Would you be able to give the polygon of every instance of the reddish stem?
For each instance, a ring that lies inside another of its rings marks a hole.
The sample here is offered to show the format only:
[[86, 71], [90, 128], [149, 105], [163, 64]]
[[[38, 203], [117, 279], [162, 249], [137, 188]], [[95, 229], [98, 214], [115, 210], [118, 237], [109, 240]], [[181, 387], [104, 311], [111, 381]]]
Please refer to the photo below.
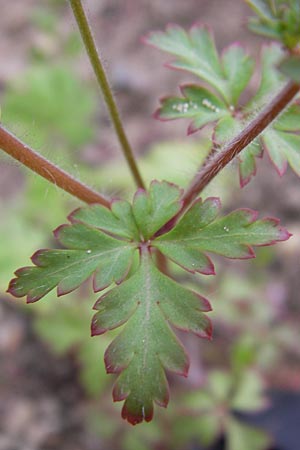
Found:
[[288, 82], [284, 88], [279, 93], [257, 116], [254, 120], [247, 125], [245, 129], [240, 132], [237, 136], [227, 143], [220, 153], [217, 153], [201, 167], [188, 188], [183, 195], [182, 199], [183, 203], [181, 210], [166, 224], [156, 233], [156, 237], [171, 230], [179, 219], [195, 199], [218, 173], [225, 167], [248, 145], [256, 138], [270, 125], [272, 121], [280, 115], [299, 91], [300, 85], [293, 82]]
[[0, 124], [0, 148], [8, 154], [30, 169], [57, 186], [86, 203], [90, 204], [95, 203], [99, 203], [106, 207], [110, 208], [110, 202], [98, 193], [77, 180], [72, 176], [52, 163], [25, 144], [2, 126]]

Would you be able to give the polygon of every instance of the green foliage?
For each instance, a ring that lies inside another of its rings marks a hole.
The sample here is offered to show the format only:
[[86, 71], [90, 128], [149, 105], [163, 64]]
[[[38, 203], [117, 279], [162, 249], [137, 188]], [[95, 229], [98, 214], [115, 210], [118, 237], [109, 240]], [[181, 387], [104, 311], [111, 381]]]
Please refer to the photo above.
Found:
[[[188, 130], [188, 134], [193, 133], [207, 125], [212, 124], [213, 128], [212, 138], [214, 150], [221, 151], [224, 145], [242, 131], [255, 115], [260, 108], [276, 93], [284, 80], [283, 76], [276, 67], [282, 59], [284, 52], [279, 45], [274, 44], [263, 48], [262, 55], [262, 70], [260, 83], [253, 98], [242, 108], [239, 102], [239, 98], [247, 86], [253, 72], [254, 61], [243, 49], [240, 45], [234, 44], [223, 51], [222, 56], [218, 57], [213, 41], [213, 37], [205, 27], [197, 25], [187, 33], [182, 28], [172, 26], [167, 28], [165, 32], [153, 32], [146, 38], [146, 42], [172, 54], [177, 56], [176, 62], [171, 64], [172, 68], [185, 70], [197, 75], [200, 79], [208, 84], [209, 88], [199, 85], [185, 85], [180, 88], [183, 97], [166, 97], [161, 100], [161, 106], [156, 113], [157, 118], [164, 121], [185, 118], [191, 120]], [[260, 137], [247, 146], [239, 156], [239, 170], [241, 186], [245, 186], [256, 173], [256, 157], [262, 157], [265, 147], [277, 171], [281, 176], [285, 171], [288, 163], [296, 173], [300, 173], [299, 147], [300, 113], [297, 101], [284, 114], [279, 120], [289, 124], [292, 120], [293, 126], [282, 130], [282, 125], [275, 123], [262, 133]], [[205, 62], [208, 67], [214, 67], [215, 78], [197, 67]], [[202, 54], [200, 49], [206, 48], [205, 58], [200, 61], [193, 55], [196, 51], [199, 58]], [[185, 63], [189, 57], [193, 63]], [[171, 42], [178, 44], [176, 48]], [[215, 77], [218, 72], [219, 78]]]
[[298, 0], [291, 0], [287, 1], [283, 0], [245, 0], [248, 5], [254, 10], [258, 17], [252, 17], [249, 21], [249, 27], [252, 32], [283, 42], [287, 47], [292, 49], [300, 44], [300, 5]]
[[257, 214], [255, 211], [244, 209], [237, 210], [228, 215], [218, 219], [217, 217], [220, 207], [219, 199], [208, 199], [204, 202], [198, 200], [189, 210], [178, 224], [173, 230], [159, 238], [154, 244], [157, 247], [165, 254], [188, 270], [195, 271], [202, 273], [211, 273], [210, 265], [203, 252], [209, 252], [221, 255], [230, 258], [246, 259], [254, 256], [252, 245], [268, 245], [280, 240], [284, 240], [288, 237], [286, 230], [278, 228], [278, 221], [274, 219], [269, 219], [257, 220]]
[[187, 71], [196, 75], [207, 82], [217, 90], [227, 104], [232, 105], [236, 105], [240, 95], [248, 83], [253, 71], [253, 62], [240, 46], [235, 44], [227, 48], [220, 59], [217, 53], [212, 35], [210, 31], [207, 27], [200, 25], [194, 25], [188, 34], [183, 28], [176, 25], [169, 25], [165, 33], [161, 32], [153, 32], [147, 36], [146, 42], [167, 52], [175, 56], [176, 60], [169, 63], [169, 67]]
[[[61, 226], [54, 233], [59, 248], [38, 250], [32, 257], [33, 266], [19, 269], [8, 290], [16, 297], [26, 296], [29, 303], [37, 301], [56, 288], [58, 296], [72, 293], [69, 304], [41, 309], [34, 327], [58, 354], [75, 351], [82, 367], [81, 378], [90, 394], [99, 393], [107, 383], [99, 356], [105, 353], [106, 372], [118, 375], [113, 390], [114, 401], [124, 401], [122, 416], [133, 424], [152, 420], [154, 403], [166, 407], [169, 399], [168, 372], [186, 376], [189, 368], [189, 359], [174, 329], [188, 331], [201, 338], [210, 338], [212, 333], [210, 321], [205, 313], [210, 311], [210, 304], [205, 297], [187, 287], [190, 274], [212, 275], [216, 272], [210, 254], [243, 259], [255, 257], [253, 247], [267, 245], [288, 239], [290, 234], [273, 218], [257, 219], [257, 213], [247, 209], [239, 209], [220, 217], [220, 202], [218, 198], [199, 199], [166, 231], [164, 225], [181, 212], [183, 191], [175, 184], [153, 181], [148, 190], [138, 189], [131, 203], [123, 200], [113, 200], [109, 209], [97, 204], [75, 210], [69, 217], [70, 224]], [[165, 423], [175, 430], [174, 436], [162, 436], [160, 421], [147, 430], [141, 426], [136, 433], [124, 433], [121, 449], [155, 446], [165, 448], [185, 448], [193, 437], [202, 444], [210, 444], [223, 433], [226, 437], [227, 450], [264, 450], [270, 439], [261, 431], [245, 425], [234, 412], [254, 411], [265, 406], [262, 378], [250, 368], [275, 361], [269, 356], [276, 346], [291, 349], [298, 337], [286, 327], [277, 325], [273, 331], [269, 324], [279, 318], [262, 301], [258, 302], [252, 285], [242, 288], [230, 278], [231, 297], [251, 292], [254, 298], [241, 304], [226, 298], [226, 290], [220, 291], [227, 301], [215, 314], [216, 321], [234, 330], [235, 340], [229, 349], [230, 371], [207, 371], [207, 389], [194, 391], [184, 399]], [[164, 98], [156, 115], [161, 120], [188, 118], [191, 122], [187, 131], [191, 133], [213, 123], [212, 151], [217, 151], [244, 128], [281, 86], [287, 76], [299, 82], [298, 58], [282, 59], [286, 53], [276, 44], [263, 49], [261, 81], [254, 95], [245, 106], [241, 102], [254, 71], [254, 61], [238, 43], [230, 46], [219, 55], [208, 27], [196, 25], [188, 32], [172, 24], [165, 33], [156, 32], [149, 35], [146, 41], [176, 57], [168, 66], [190, 73], [204, 81], [204, 85], [188, 84], [181, 87], [181, 96]], [[91, 120], [94, 110], [93, 95], [69, 69], [36, 67], [24, 81], [15, 85], [5, 98], [5, 122], [18, 124], [22, 135], [35, 120], [37, 134], [28, 137], [36, 145], [56, 145], [72, 150], [88, 142], [94, 132]], [[256, 172], [256, 160], [266, 149], [280, 176], [285, 172], [288, 163], [300, 176], [300, 104], [298, 99], [262, 135], [248, 146], [239, 157], [241, 185], [245, 185]], [[294, 48], [299, 44], [299, 6], [297, 1], [249, 1], [260, 17], [251, 21], [252, 29], [284, 42], [287, 47]], [[185, 185], [193, 165], [180, 155], [182, 143], [174, 143], [163, 159], [161, 148], [145, 162], [146, 179], [152, 179], [152, 173], [168, 173], [168, 179]], [[94, 306], [95, 312], [91, 327], [92, 335], [101, 335], [109, 331], [102, 339], [89, 342], [87, 331], [90, 321], [89, 303], [90, 295], [84, 284], [92, 276], [94, 292], [104, 291]], [[40, 229], [65, 207], [64, 201], [54, 202], [50, 194], [45, 215], [34, 215]], [[47, 33], [54, 33], [55, 22], [41, 12], [33, 19]], [[120, 428], [113, 425], [110, 415], [102, 411], [101, 426], [119, 435]], [[205, 159], [208, 145], [202, 145], [203, 155], [196, 143], [186, 147], [193, 150], [194, 163]], [[18, 251], [19, 240], [14, 241], [8, 248], [4, 247], [7, 257], [1, 271], [7, 270], [6, 263], [14, 260], [12, 253]], [[112, 178], [118, 179], [116, 186], [128, 187], [128, 180], [114, 163]], [[32, 227], [20, 225], [20, 231], [28, 237], [28, 249], [39, 233], [32, 235]], [[78, 42], [72, 34], [63, 50], [72, 53], [78, 48]], [[175, 274], [180, 273], [184, 283], [175, 282], [169, 272], [170, 266]], [[31, 186], [33, 209], [36, 204], [35, 189]], [[269, 335], [260, 346], [257, 336]], [[17, 229], [14, 221], [5, 225]], [[105, 178], [111, 178], [105, 166]], [[201, 289], [206, 294], [204, 280]], [[31, 207], [26, 205], [29, 216]]]
[[[93, 274], [93, 286], [95, 293], [114, 283], [118, 284], [99, 298], [94, 307], [97, 311], [92, 321], [92, 335], [98, 335], [126, 324], [118, 336], [107, 349], [105, 359], [107, 372], [119, 374], [113, 391], [114, 399], [118, 401], [125, 400], [122, 412], [123, 417], [133, 424], [152, 419], [154, 401], [162, 407], [168, 404], [168, 388], [165, 370], [187, 375], [189, 363], [186, 354], [169, 325], [191, 332], [201, 337], [211, 337], [211, 324], [203, 312], [211, 310], [208, 301], [198, 294], [183, 287], [161, 272], [155, 263], [155, 247], [189, 272], [214, 273], [214, 268], [205, 252], [216, 253], [227, 257], [244, 259], [254, 256], [252, 245], [267, 245], [287, 239], [290, 235], [273, 219], [257, 220], [257, 214], [249, 210], [238, 210], [218, 219], [220, 204], [218, 199], [198, 200], [171, 231], [156, 238], [156, 233], [181, 208], [180, 189], [173, 184], [153, 181], [147, 193], [140, 189], [134, 196], [132, 206], [124, 201], [113, 201], [111, 211], [99, 205], [95, 205], [77, 210], [68, 217], [73, 224], [60, 226], [54, 233], [56, 238], [67, 249], [51, 250], [40, 250], [33, 255], [32, 260], [35, 266], [19, 269], [16, 273], [17, 277], [11, 281], [9, 291], [16, 297], [27, 296], [27, 302], [37, 301], [57, 286], [57, 295], [63, 295], [76, 289]], [[137, 269], [127, 276], [137, 249], [141, 255]]]

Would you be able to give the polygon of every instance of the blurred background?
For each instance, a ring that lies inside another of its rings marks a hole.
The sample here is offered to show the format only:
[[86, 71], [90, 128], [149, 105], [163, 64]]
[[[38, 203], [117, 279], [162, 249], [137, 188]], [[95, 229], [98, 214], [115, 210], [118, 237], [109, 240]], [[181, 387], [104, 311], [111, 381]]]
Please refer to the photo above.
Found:
[[[91, 308], [97, 298], [89, 284], [58, 300], [53, 292], [35, 305], [25, 305], [24, 300], [15, 300], [5, 292], [15, 269], [31, 264], [29, 258], [36, 249], [53, 247], [55, 243], [51, 231], [66, 220], [66, 216], [79, 205], [78, 201], [26, 170], [4, 155], [0, 157], [0, 450], [217, 450], [298, 450], [300, 435], [300, 292], [299, 181], [290, 170], [281, 180], [265, 158], [259, 164], [257, 177], [244, 190], [239, 189], [237, 169], [234, 163], [209, 186], [206, 194], [220, 196], [225, 210], [246, 207], [257, 209], [265, 216], [277, 216], [294, 236], [288, 242], [257, 250], [257, 259], [246, 262], [217, 260], [217, 277], [187, 276], [173, 267], [177, 278], [208, 297], [213, 305], [214, 340], [210, 343], [181, 333], [191, 358], [191, 366], [188, 379], [170, 376], [171, 398], [167, 411], [157, 407], [153, 423], [131, 427], [120, 418], [121, 405], [112, 403], [111, 392], [113, 377], [105, 374], [103, 354], [113, 334], [90, 338]], [[134, 187], [115, 138], [67, 2], [60, 0], [17, 0], [10, 2], [0, 0], [0, 85], [2, 122], [21, 139], [77, 177], [107, 195], [131, 198]], [[238, 39], [257, 59], [262, 40], [248, 32], [245, 25], [250, 12], [243, 0], [85, 0], [89, 16], [131, 142], [139, 158], [145, 180], [166, 179], [185, 186], [209, 150], [208, 130], [186, 138], [186, 122], [161, 123], [152, 118], [160, 97], [178, 92], [178, 84], [194, 81], [192, 76], [170, 71], [163, 67], [167, 56], [141, 43], [141, 36], [154, 29], [163, 29], [167, 23], [174, 22], [188, 28], [195, 20], [207, 23], [214, 30], [218, 50]], [[248, 94], [254, 91], [257, 80], [254, 76]]]

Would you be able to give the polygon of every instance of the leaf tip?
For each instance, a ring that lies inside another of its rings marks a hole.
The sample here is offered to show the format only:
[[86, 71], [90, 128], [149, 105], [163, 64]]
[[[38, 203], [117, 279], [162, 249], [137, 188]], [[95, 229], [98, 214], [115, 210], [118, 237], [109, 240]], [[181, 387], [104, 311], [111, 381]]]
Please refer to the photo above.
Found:
[[60, 241], [60, 236], [63, 230], [64, 229], [68, 227], [70, 227], [70, 225], [64, 224], [59, 226], [53, 231], [54, 238], [58, 241]]
[[198, 132], [200, 128], [195, 126], [193, 122], [188, 126], [187, 132], [187, 136], [189, 136], [197, 132], [197, 130]]
[[207, 32], [212, 37], [214, 33], [213, 32], [213, 28], [209, 25], [198, 20], [199, 21], [195, 21], [190, 28], [190, 30], [188, 31], [192, 32], [196, 30], [203, 30]]
[[96, 313], [92, 319], [91, 324], [91, 337], [104, 334], [107, 330], [107, 329], [100, 325], [98, 319], [97, 315]]
[[10, 280], [8, 287], [6, 291], [8, 293], [17, 298], [22, 296], [20, 295], [18, 295], [16, 288], [16, 283], [18, 279], [19, 278], [14, 278]]
[[206, 336], [205, 338], [211, 341], [213, 338], [213, 328], [211, 320], [208, 317], [207, 319], [207, 326], [205, 330]]
[[121, 414], [123, 419], [128, 421], [131, 425], [136, 425], [143, 422], [143, 421], [150, 422], [153, 418], [153, 407], [149, 410], [142, 406], [140, 411], [131, 411], [131, 410], [127, 405], [125, 400], [125, 402]]
[[80, 220], [76, 219], [76, 214], [80, 212], [82, 208], [77, 208], [71, 212], [67, 217], [68, 221], [72, 223], [72, 224], [75, 223], [76, 223]]
[[41, 262], [40, 260], [40, 256], [45, 252], [45, 249], [40, 249], [36, 251], [31, 257], [32, 258], [30, 258], [34, 265], [39, 266], [40, 266]]
[[152, 117], [156, 120], [158, 120], [164, 122], [170, 120], [170, 119], [165, 118], [161, 116], [161, 114], [162, 108], [158, 108], [152, 115]]

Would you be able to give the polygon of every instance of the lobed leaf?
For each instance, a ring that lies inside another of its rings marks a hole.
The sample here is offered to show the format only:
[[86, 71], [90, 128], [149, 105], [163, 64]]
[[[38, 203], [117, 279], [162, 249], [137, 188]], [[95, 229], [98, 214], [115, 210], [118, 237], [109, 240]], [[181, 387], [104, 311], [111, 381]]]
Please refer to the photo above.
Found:
[[151, 33], [144, 39], [148, 43], [175, 56], [175, 60], [168, 64], [169, 67], [176, 69], [184, 70], [192, 73], [211, 85], [223, 98], [228, 105], [236, 105], [241, 94], [247, 85], [253, 73], [254, 63], [239, 44], [235, 44], [225, 49], [221, 58], [219, 56], [216, 49], [213, 36], [208, 27], [196, 23], [188, 32], [176, 25], [169, 25], [164, 33], [160, 31]]
[[253, 109], [263, 106], [267, 100], [269, 100], [270, 96], [277, 92], [280, 87], [286, 78], [277, 70], [277, 66], [282, 59], [285, 53], [281, 46], [276, 43], [270, 43], [272, 44], [262, 46], [260, 61], [261, 59], [261, 73], [259, 85], [257, 90], [255, 94], [250, 101], [246, 107], [246, 109], [250, 111]]
[[[262, 74], [258, 89], [242, 113], [237, 106], [238, 101], [241, 94], [247, 86], [253, 71], [253, 60], [248, 56], [240, 45], [234, 44], [226, 48], [219, 59], [212, 37], [206, 27], [195, 25], [188, 33], [178, 26], [169, 26], [165, 32], [154, 32], [148, 36], [147, 42], [178, 57], [171, 67], [184, 69], [196, 74], [202, 79], [218, 90], [218, 94], [213, 93], [210, 89], [195, 85], [181, 86], [182, 97], [166, 97], [161, 100], [161, 106], [154, 116], [163, 121], [184, 118], [192, 119], [188, 129], [188, 134], [195, 132], [210, 123], [214, 124], [213, 138], [216, 149], [220, 148], [242, 130], [256, 113], [274, 94], [280, 87], [284, 79], [283, 75], [277, 70], [277, 66], [282, 59], [284, 52], [278, 43], [263, 47], [262, 56]], [[268, 148], [271, 159], [279, 173], [283, 173], [288, 161], [297, 174], [300, 168], [298, 162], [297, 151], [298, 139], [293, 136], [278, 137], [276, 133], [267, 131], [245, 148], [239, 156], [239, 166], [240, 186], [245, 186], [256, 173], [256, 159], [263, 156], [264, 147]], [[300, 110], [293, 105], [281, 118], [285, 121], [286, 127], [285, 132], [291, 131], [296, 132], [300, 130]], [[264, 7], [264, 2], [257, 2], [256, 8], [261, 9], [260, 13], [264, 15], [269, 8]], [[276, 122], [270, 126], [269, 130], [276, 129]], [[272, 145], [270, 136], [277, 139]], [[283, 151], [280, 147], [284, 139], [285, 143]], [[292, 120], [294, 126], [287, 125]], [[290, 147], [292, 151], [286, 156]]]
[[131, 205], [126, 201], [120, 200], [116, 200], [111, 203], [111, 210], [101, 205], [97, 204], [82, 208], [80, 208], [71, 213], [68, 218], [73, 223], [82, 223], [100, 229], [105, 232], [112, 234], [131, 240], [139, 239], [139, 233], [133, 214]]
[[225, 49], [222, 54], [222, 62], [224, 73], [225, 79], [226, 77], [228, 87], [227, 88], [230, 93], [230, 104], [236, 106], [239, 100], [240, 96], [247, 86], [253, 73], [254, 69], [254, 60], [246, 53], [241, 44], [235, 43], [229, 46]]
[[148, 249], [144, 247], [142, 251], [139, 269], [132, 277], [119, 286], [100, 297], [95, 306], [97, 311], [92, 322], [92, 334], [97, 335], [126, 323], [125, 327], [117, 338], [111, 343], [106, 352], [105, 359], [107, 372], [120, 374], [113, 389], [114, 401], [125, 401], [121, 415], [132, 424], [151, 420], [153, 415], [153, 401], [161, 406], [166, 406], [169, 398], [167, 381], [165, 371], [171, 371], [186, 376], [189, 364], [188, 359], [182, 346], [169, 326], [190, 331], [201, 337], [211, 337], [211, 327], [210, 322], [202, 312], [211, 310], [207, 300], [195, 293], [186, 289], [161, 273], [155, 266]]
[[88, 227], [82, 224], [60, 226], [55, 232], [56, 238], [69, 250], [55, 250], [47, 249], [36, 252], [31, 258], [36, 267], [25, 267], [15, 271], [16, 277], [10, 283], [8, 291], [16, 297], [27, 296], [27, 302], [31, 303], [40, 299], [57, 286], [57, 295], [64, 295], [76, 289], [93, 274], [94, 291], [100, 291], [114, 282], [119, 283], [127, 274], [131, 266], [133, 255], [136, 249], [136, 245], [110, 237], [99, 230]]
[[[58, 296], [72, 291], [92, 275], [94, 291], [102, 290], [113, 283], [117, 285], [100, 297], [93, 308], [97, 311], [92, 319], [92, 335], [98, 335], [122, 326], [121, 332], [109, 346], [105, 354], [106, 372], [119, 374], [112, 393], [115, 401], [125, 401], [121, 415], [132, 424], [151, 420], [153, 413], [153, 403], [166, 407], [169, 396], [166, 372], [170, 371], [186, 376], [189, 364], [188, 358], [172, 327], [191, 332], [202, 338], [211, 338], [211, 323], [204, 313], [211, 310], [209, 303], [205, 298], [175, 282], [157, 268], [153, 259], [157, 249], [188, 271], [209, 274], [214, 273], [214, 267], [206, 253], [215, 253], [231, 258], [247, 258], [255, 256], [251, 246], [271, 244], [289, 238], [289, 233], [278, 225], [278, 221], [270, 218], [257, 220], [257, 213], [249, 210], [238, 210], [219, 218], [220, 202], [218, 198], [210, 198], [203, 202], [198, 200], [170, 232], [155, 239], [155, 233], [179, 211], [181, 206], [181, 190], [175, 185], [165, 182], [152, 181], [148, 192], [139, 189], [134, 197], [132, 207], [128, 202], [118, 201], [114, 202], [110, 211], [99, 205], [94, 205], [74, 211], [70, 216], [71, 224], [59, 227], [54, 233], [56, 238], [65, 249], [47, 249], [36, 252], [32, 258], [34, 266], [19, 269], [8, 290], [16, 297], [27, 296], [27, 302], [35, 302], [57, 286]], [[127, 275], [137, 248], [140, 255], [139, 265], [133, 274]]]
[[247, 259], [255, 256], [253, 246], [269, 245], [279, 241], [287, 240], [291, 235], [285, 229], [280, 227], [278, 219], [268, 218], [257, 220], [257, 212], [247, 209], [239, 209], [221, 218], [217, 218], [220, 206], [219, 199], [209, 198], [205, 201], [198, 200], [190, 209], [175, 227], [170, 232], [159, 237], [153, 243], [161, 252], [188, 271], [208, 274], [213, 273], [213, 266], [205, 252], [217, 254], [230, 258]]
[[219, 98], [208, 90], [200, 86], [194, 85], [187, 85], [181, 87], [183, 98], [179, 97], [168, 97], [161, 100], [161, 108], [155, 113], [156, 118], [164, 121], [182, 118], [190, 118], [192, 121], [188, 129], [189, 134], [198, 130], [207, 124], [215, 122], [227, 114], [227, 107]]
[[[300, 135], [281, 131], [275, 128], [271, 128], [264, 133], [262, 140], [270, 158], [276, 169], [279, 175], [282, 176], [286, 171], [288, 163], [295, 173], [300, 177]], [[299, 131], [300, 129], [300, 122], [299, 124]]]
[[[240, 183], [242, 187], [246, 185], [256, 173], [256, 159], [263, 156], [264, 149], [266, 149], [274, 166], [280, 175], [284, 174], [288, 164], [300, 176], [300, 172], [299, 153], [300, 151], [298, 134], [300, 130], [300, 111], [299, 100], [296, 100], [291, 106], [254, 141], [243, 150], [239, 156], [239, 165]], [[284, 78], [275, 67], [282, 58], [283, 52], [279, 45], [275, 44], [264, 48], [262, 54], [262, 60], [263, 64], [261, 80], [258, 90], [247, 106], [246, 115], [254, 115], [256, 109], [261, 107], [280, 87]], [[237, 116], [233, 117], [228, 115], [220, 119], [215, 128], [214, 135], [214, 141], [219, 146], [230, 140], [242, 130], [246, 123]]]

